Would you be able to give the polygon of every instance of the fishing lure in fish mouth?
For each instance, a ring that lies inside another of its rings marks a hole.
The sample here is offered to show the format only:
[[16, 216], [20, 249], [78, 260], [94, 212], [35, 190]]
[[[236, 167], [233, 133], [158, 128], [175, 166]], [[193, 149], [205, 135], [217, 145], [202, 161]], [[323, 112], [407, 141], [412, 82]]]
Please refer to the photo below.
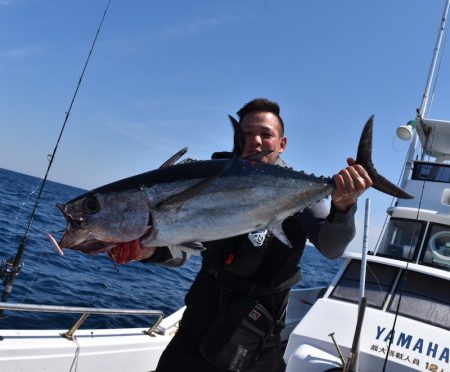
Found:
[[[175, 164], [183, 150], [173, 156], [158, 169], [111, 183], [88, 192], [59, 207], [67, 220], [67, 228], [58, 246], [57, 251], [67, 248], [90, 254], [106, 251], [122, 243], [138, 241], [143, 247], [175, 246], [189, 250], [203, 242], [221, 239], [244, 234], [261, 229], [265, 229], [287, 245], [292, 246], [280, 226], [284, 220], [319, 200], [332, 194], [336, 187], [332, 178], [305, 174], [289, 168], [240, 158], [245, 145], [245, 136], [238, 122], [230, 116], [234, 131], [234, 148], [230, 158], [191, 162]], [[375, 189], [399, 198], [413, 197], [377, 173], [372, 161], [372, 143], [373, 115], [367, 120], [361, 135], [356, 160], [368, 173]]]
[[54, 247], [57, 252], [58, 253], [62, 256], [64, 256], [64, 252], [63, 251], [60, 247], [58, 243], [55, 238], [54, 238], [50, 232], [47, 235], [50, 241]]

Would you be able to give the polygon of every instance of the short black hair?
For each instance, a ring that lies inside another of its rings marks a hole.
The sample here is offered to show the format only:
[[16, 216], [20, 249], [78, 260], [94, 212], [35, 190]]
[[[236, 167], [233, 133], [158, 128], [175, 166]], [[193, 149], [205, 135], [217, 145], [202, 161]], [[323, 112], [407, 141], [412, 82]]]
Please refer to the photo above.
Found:
[[277, 103], [266, 98], [257, 98], [250, 101], [243, 106], [237, 113], [240, 123], [244, 117], [244, 116], [252, 112], [269, 112], [274, 114], [278, 118], [280, 125], [281, 131], [280, 135], [284, 137], [284, 123], [280, 115], [280, 107]]

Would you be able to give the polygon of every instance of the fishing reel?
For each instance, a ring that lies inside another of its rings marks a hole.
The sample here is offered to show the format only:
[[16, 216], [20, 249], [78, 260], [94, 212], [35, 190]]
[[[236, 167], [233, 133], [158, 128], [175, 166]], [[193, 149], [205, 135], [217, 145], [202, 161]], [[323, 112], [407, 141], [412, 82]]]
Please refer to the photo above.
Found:
[[10, 283], [12, 277], [15, 278], [19, 273], [23, 266], [23, 263], [18, 264], [20, 265], [15, 266], [14, 264], [14, 260], [15, 259], [12, 258], [8, 259], [4, 259], [0, 261], [0, 277], [3, 281], [3, 283], [5, 286], [9, 283]]

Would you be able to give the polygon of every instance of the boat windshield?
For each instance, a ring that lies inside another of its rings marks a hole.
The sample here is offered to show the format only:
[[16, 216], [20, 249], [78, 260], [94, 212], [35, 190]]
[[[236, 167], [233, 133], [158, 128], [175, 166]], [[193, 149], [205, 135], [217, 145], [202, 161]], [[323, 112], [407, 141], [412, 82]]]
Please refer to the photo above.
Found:
[[[395, 313], [446, 329], [450, 329], [450, 298], [448, 294], [450, 290], [450, 283], [448, 279], [435, 277], [426, 274], [402, 269], [380, 263], [368, 261], [365, 285], [365, 295], [368, 307], [379, 309], [385, 309], [389, 312]], [[331, 293], [330, 298], [341, 301], [356, 303], [360, 301], [359, 286], [361, 261], [352, 259]]]
[[386, 231], [378, 249], [376, 251], [376, 255], [404, 260], [408, 260], [411, 261], [415, 259], [416, 253], [421, 244], [425, 224], [423, 221], [395, 218], [391, 218]]
[[436, 224], [430, 224], [429, 232], [427, 236], [422, 255], [421, 256], [421, 263], [435, 267], [443, 268], [449, 270], [450, 270], [450, 231], [449, 226]]
[[411, 271], [407, 272], [403, 271], [394, 295], [387, 311], [394, 313], [398, 311], [399, 314], [450, 330], [450, 296], [448, 295], [450, 288], [450, 281], [420, 273]]
[[[367, 262], [367, 268], [365, 288], [365, 292], [368, 306], [378, 308], [382, 308], [393, 285], [396, 277], [399, 271], [397, 268], [373, 262]], [[352, 260], [347, 267], [344, 273], [329, 297], [333, 298], [356, 303], [359, 301], [360, 271], [360, 261], [356, 260]]]
[[414, 164], [412, 179], [426, 181], [450, 183], [450, 164], [432, 163], [415, 161]]

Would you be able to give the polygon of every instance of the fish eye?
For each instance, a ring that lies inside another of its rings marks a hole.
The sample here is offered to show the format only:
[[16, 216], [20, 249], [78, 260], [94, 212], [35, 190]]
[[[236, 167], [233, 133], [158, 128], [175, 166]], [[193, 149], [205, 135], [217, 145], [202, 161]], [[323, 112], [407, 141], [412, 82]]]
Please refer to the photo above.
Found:
[[83, 207], [85, 211], [92, 214], [100, 210], [100, 205], [96, 197], [91, 196], [91, 197], [86, 198], [83, 203]]

